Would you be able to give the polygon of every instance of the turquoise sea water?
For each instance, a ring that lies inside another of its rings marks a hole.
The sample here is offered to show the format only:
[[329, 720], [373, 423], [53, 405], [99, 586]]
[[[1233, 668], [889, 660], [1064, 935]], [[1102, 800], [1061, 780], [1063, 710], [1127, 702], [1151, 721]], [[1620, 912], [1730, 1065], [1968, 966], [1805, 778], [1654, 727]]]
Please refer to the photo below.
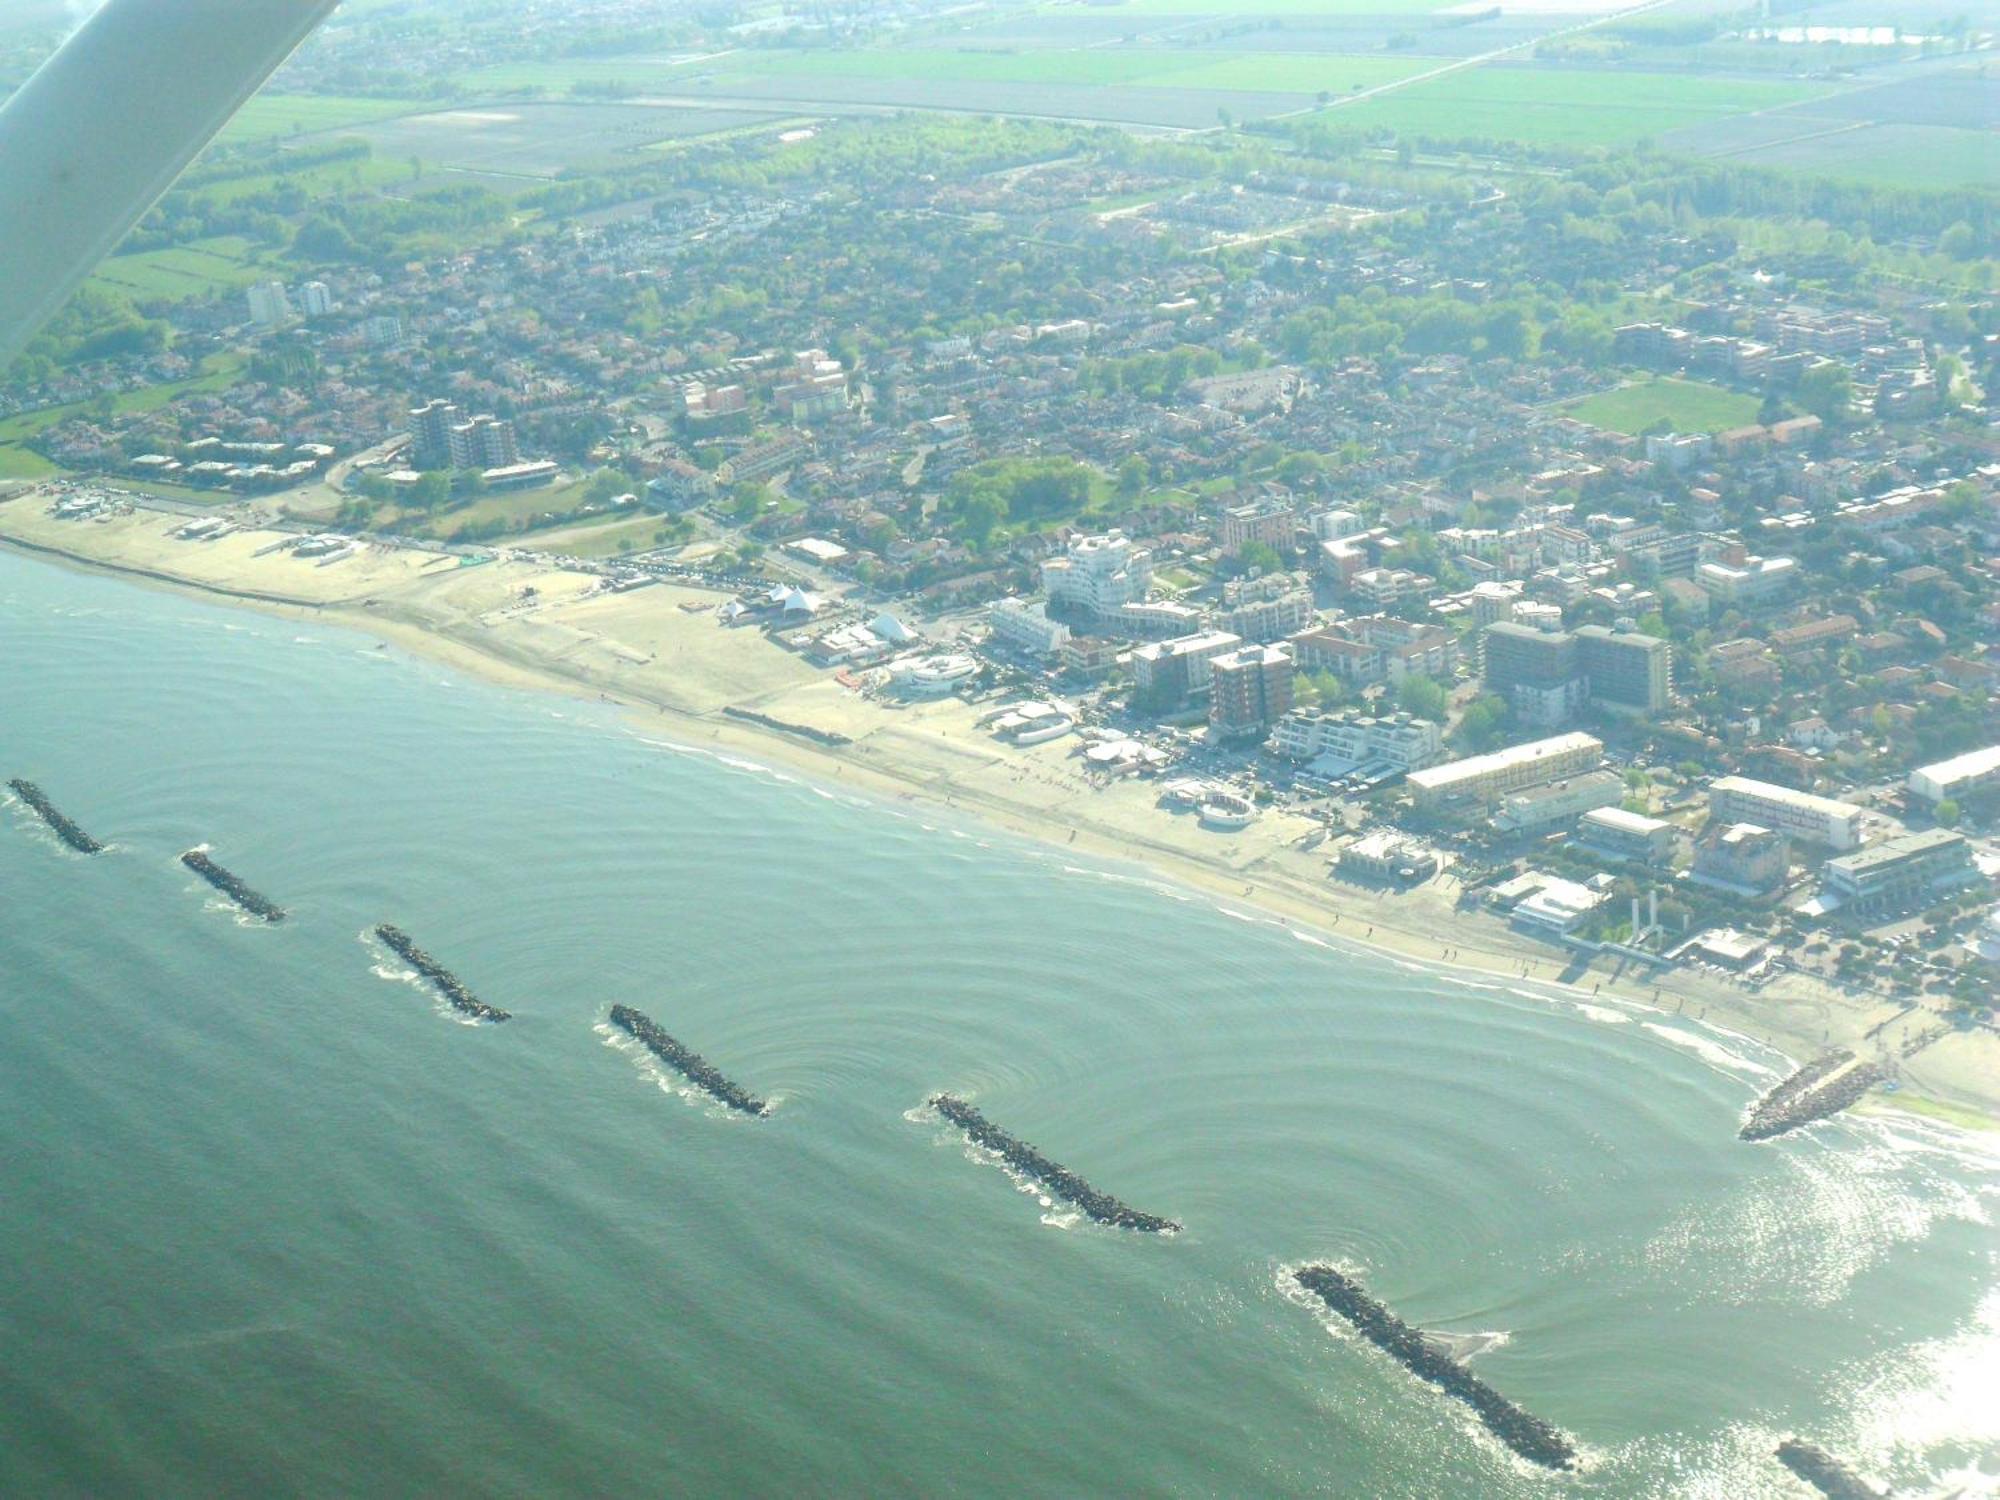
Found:
[[[17, 804], [0, 809], [0, 1485], [7, 1495], [959, 1495], [1743, 1496], [1804, 1494], [1767, 1455], [1797, 1430], [1918, 1495], [2000, 1468], [1999, 1168], [1940, 1131], [1854, 1119], [1761, 1148], [1733, 1140], [1741, 1110], [1785, 1060], [1679, 1021], [1434, 974], [1295, 933], [1118, 869], [654, 741], [611, 712], [488, 687], [341, 630], [265, 618], [0, 555], [0, 776], [28, 775], [113, 851], [70, 856]], [[1316, 1259], [1352, 1266], [1403, 1317], [1439, 1330], [1506, 1334], [1473, 1368], [1585, 1446], [1588, 1471], [1556, 1478], [1515, 1461], [1454, 1404], [1284, 1293], [1283, 1268]], [[1109, 1231], [1054, 1214], [918, 1107], [946, 1088], [1115, 1195], [1188, 1226], [1169, 1240]], [[685, 1099], [603, 1025], [614, 1001], [643, 1009], [777, 1109], [761, 1122]], [[375, 921], [399, 922], [514, 1021], [461, 1026], [363, 935]], [[279, 928], [245, 925], [174, 858], [196, 842], [294, 912]]]

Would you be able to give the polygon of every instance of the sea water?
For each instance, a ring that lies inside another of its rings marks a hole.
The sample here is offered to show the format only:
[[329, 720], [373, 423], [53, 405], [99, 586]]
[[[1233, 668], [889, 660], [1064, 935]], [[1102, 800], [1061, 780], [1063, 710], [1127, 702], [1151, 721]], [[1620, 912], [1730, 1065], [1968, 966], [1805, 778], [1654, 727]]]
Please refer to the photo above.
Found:
[[[1674, 1018], [1417, 969], [1146, 877], [700, 747], [607, 707], [491, 687], [333, 625], [301, 624], [0, 555], [0, 776], [29, 776], [111, 852], [69, 855], [17, 803], [0, 810], [0, 1485], [5, 1495], [1740, 1496], [1800, 1493], [1769, 1454], [1795, 1432], [1920, 1495], [2000, 1466], [1997, 1166], [1963, 1138], [1914, 1122], [1852, 1116], [1761, 1147], [1734, 1139], [1742, 1110], [1788, 1060]], [[1413, 1324], [1484, 1338], [1474, 1369], [1583, 1446], [1587, 1470], [1559, 1478], [1513, 1459], [1470, 1416], [1289, 1290], [1288, 1267], [1336, 1262]], [[945, 1089], [1127, 1203], [1186, 1225], [1168, 1238], [1103, 1229], [1038, 1198], [922, 1107]], [[776, 1109], [764, 1120], [731, 1116], [608, 1031], [614, 1001], [637, 1006]], [[395, 921], [513, 1021], [462, 1026], [366, 934]], [[246, 923], [176, 859], [197, 843], [292, 914], [281, 926]]]

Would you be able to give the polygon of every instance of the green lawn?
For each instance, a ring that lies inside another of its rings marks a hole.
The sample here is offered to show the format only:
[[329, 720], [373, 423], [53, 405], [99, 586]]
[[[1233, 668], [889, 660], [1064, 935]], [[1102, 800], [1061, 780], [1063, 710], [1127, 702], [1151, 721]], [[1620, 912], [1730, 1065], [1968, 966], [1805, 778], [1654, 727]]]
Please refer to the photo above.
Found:
[[1490, 66], [1467, 69], [1347, 106], [1333, 105], [1325, 117], [1345, 125], [1391, 129], [1420, 137], [1505, 140], [1564, 146], [1619, 145], [1658, 135], [1672, 129], [1798, 101], [1827, 91], [1824, 86], [1624, 71]]
[[44, 478], [57, 472], [56, 466], [33, 451], [12, 443], [0, 444], [0, 480], [32, 480]]
[[1761, 406], [1760, 399], [1696, 381], [1659, 378], [1589, 397], [1567, 408], [1569, 416], [1604, 429], [1637, 436], [1664, 420], [1678, 432], [1717, 432], [1754, 424]]
[[332, 130], [407, 113], [422, 107], [414, 102], [380, 98], [279, 94], [260, 94], [247, 101], [216, 138], [223, 143], [238, 143]]
[[186, 299], [218, 290], [239, 289], [273, 274], [264, 254], [244, 238], [231, 236], [191, 242], [185, 246], [108, 258], [93, 274], [90, 283], [95, 289], [121, 295], [134, 302]]

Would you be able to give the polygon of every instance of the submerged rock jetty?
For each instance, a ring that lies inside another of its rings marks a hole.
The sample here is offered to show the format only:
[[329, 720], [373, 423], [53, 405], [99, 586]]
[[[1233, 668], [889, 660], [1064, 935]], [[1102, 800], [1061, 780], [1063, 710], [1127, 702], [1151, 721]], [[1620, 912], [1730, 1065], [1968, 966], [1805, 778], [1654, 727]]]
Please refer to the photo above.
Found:
[[1470, 1405], [1493, 1435], [1522, 1458], [1556, 1471], [1575, 1467], [1576, 1452], [1572, 1443], [1555, 1427], [1514, 1405], [1417, 1329], [1410, 1326], [1369, 1295], [1356, 1280], [1329, 1266], [1308, 1266], [1293, 1273], [1296, 1282], [1352, 1324], [1360, 1334], [1412, 1372]]
[[1873, 1063], [1857, 1062], [1851, 1050], [1834, 1049], [1804, 1065], [1765, 1094], [1752, 1109], [1738, 1135], [1744, 1141], [1759, 1141], [1780, 1135], [1836, 1113], [1852, 1104], [1885, 1075]]
[[610, 1021], [643, 1044], [651, 1053], [674, 1069], [703, 1091], [732, 1109], [758, 1116], [767, 1115], [770, 1107], [727, 1078], [701, 1056], [667, 1033], [648, 1017], [628, 1006], [615, 1003], [610, 1012]]
[[380, 924], [373, 929], [375, 936], [431, 983], [455, 1009], [478, 1020], [501, 1022], [511, 1018], [510, 1013], [480, 1000], [450, 971], [399, 928], [389, 924]]
[[1777, 1448], [1776, 1455], [1796, 1476], [1815, 1487], [1830, 1500], [1887, 1500], [1887, 1493], [1866, 1483], [1843, 1463], [1816, 1445], [1793, 1438], [1786, 1438]]
[[188, 850], [180, 856], [181, 862], [249, 913], [271, 923], [283, 921], [287, 912], [248, 885], [232, 872], [211, 859], [204, 850]]
[[1177, 1232], [1181, 1226], [1175, 1221], [1132, 1209], [1115, 1198], [1097, 1190], [1074, 1173], [987, 1121], [975, 1107], [953, 1096], [941, 1094], [930, 1100], [932, 1106], [976, 1143], [998, 1153], [1009, 1164], [1047, 1188], [1052, 1195], [1079, 1208], [1095, 1222], [1148, 1233]]
[[105, 846], [82, 830], [76, 823], [57, 809], [36, 783], [15, 777], [7, 784], [57, 835], [71, 849], [86, 855], [102, 852]]

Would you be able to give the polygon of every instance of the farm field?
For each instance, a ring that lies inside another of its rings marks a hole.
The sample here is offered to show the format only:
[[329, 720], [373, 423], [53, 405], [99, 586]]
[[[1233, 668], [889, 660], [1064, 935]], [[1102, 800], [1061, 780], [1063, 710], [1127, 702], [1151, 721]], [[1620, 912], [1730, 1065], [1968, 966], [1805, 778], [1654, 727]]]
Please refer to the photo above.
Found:
[[246, 286], [274, 272], [272, 263], [245, 238], [230, 236], [191, 242], [185, 246], [113, 257], [103, 262], [87, 283], [93, 288], [120, 296], [136, 304], [157, 301], [176, 301]]
[[1407, 55], [1294, 54], [1274, 52], [1223, 52], [1152, 47], [911, 50], [866, 49], [772, 55], [753, 71], [725, 70], [714, 82], [721, 89], [744, 77], [795, 77], [935, 81], [1014, 82], [1031, 85], [1148, 86], [1281, 93], [1335, 92], [1398, 80], [1438, 65], [1434, 60]]
[[[1378, 16], [1392, 15], [1418, 18], [1451, 8], [1458, 0], [1124, 0], [1117, 13], [1121, 16], [1170, 16], [1191, 19], [1211, 17], [1238, 20], [1255, 16], [1316, 17], [1335, 15]], [[1579, 0], [1578, 16], [1620, 8], [1617, 0]], [[1557, 0], [1550, 8], [1570, 9]]]
[[377, 98], [265, 93], [247, 101], [216, 138], [226, 144], [332, 130], [408, 112], [417, 107], [413, 102]]
[[1679, 432], [1718, 432], [1755, 423], [1761, 404], [1758, 398], [1696, 381], [1657, 378], [1583, 399], [1566, 409], [1568, 415], [1594, 426], [1631, 435], [1639, 435], [1663, 421]]
[[1327, 115], [1345, 124], [1389, 128], [1421, 137], [1494, 139], [1564, 146], [1621, 145], [1710, 120], [1792, 104], [1829, 92], [1824, 85], [1758, 80], [1715, 79], [1615, 70], [1570, 70], [1528, 66], [1492, 65], [1465, 70], [1348, 106], [1332, 105]]
[[456, 82], [469, 96], [519, 94], [561, 98], [576, 88], [630, 87], [641, 90], [677, 88], [695, 74], [743, 54], [729, 53], [698, 57], [639, 54], [599, 59], [574, 59], [543, 62], [499, 64], [470, 70], [457, 76]]
[[1786, 168], [1832, 177], [1891, 186], [1944, 189], [1969, 187], [2000, 188], [2000, 144], [1989, 131], [1906, 124], [1881, 124], [1779, 143], [1737, 154], [1734, 159], [1753, 165]]
[[742, 129], [776, 121], [779, 113], [751, 108], [715, 108], [593, 103], [522, 103], [485, 105], [413, 115], [361, 128], [357, 133], [369, 142], [379, 157], [396, 162], [419, 160], [428, 168], [545, 180], [567, 169], [612, 164], [627, 154], [670, 141]]
[[876, 110], [893, 108], [1036, 117], [1177, 129], [1215, 128], [1221, 109], [1244, 121], [1288, 111], [1310, 109], [1316, 101], [1313, 95], [1179, 87], [1172, 83], [1108, 86], [975, 80], [877, 79], [831, 76], [730, 75], [700, 82], [719, 107], [769, 104], [775, 108]]

